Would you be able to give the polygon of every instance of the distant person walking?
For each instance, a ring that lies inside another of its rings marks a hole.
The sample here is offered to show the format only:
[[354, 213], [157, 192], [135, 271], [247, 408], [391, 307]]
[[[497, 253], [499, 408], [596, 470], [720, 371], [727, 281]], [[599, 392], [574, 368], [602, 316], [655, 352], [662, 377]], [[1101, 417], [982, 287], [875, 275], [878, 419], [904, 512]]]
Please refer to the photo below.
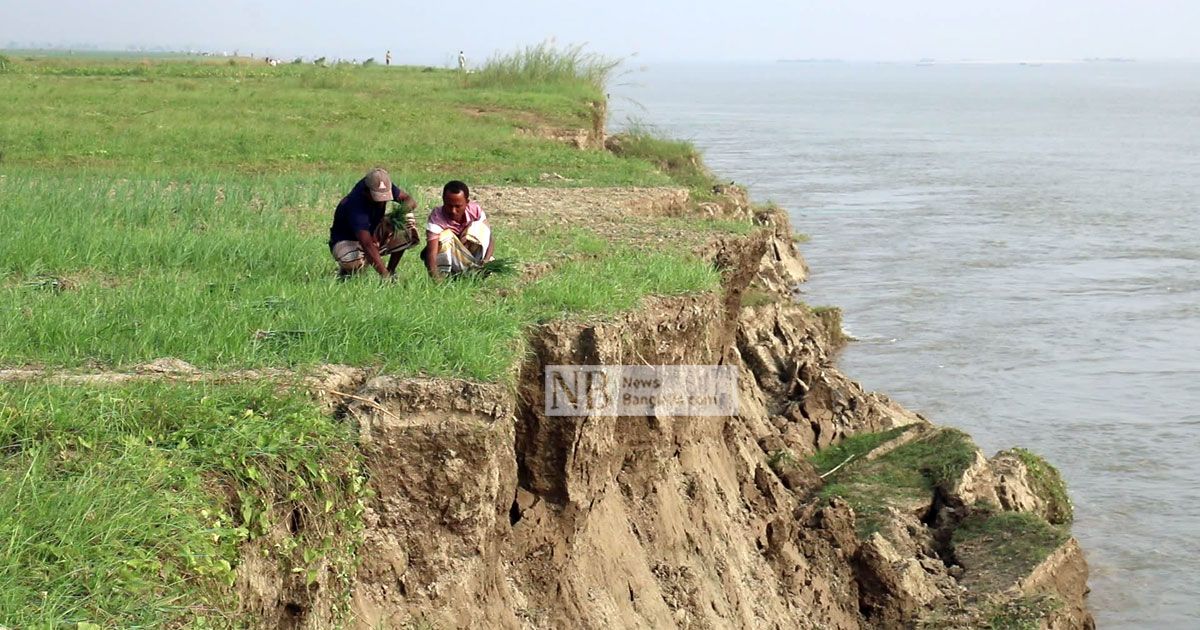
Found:
[[[384, 168], [374, 168], [366, 174], [338, 204], [334, 214], [329, 243], [330, 251], [339, 268], [339, 276], [345, 277], [359, 271], [369, 264], [383, 277], [391, 277], [404, 251], [420, 243], [414, 217], [411, 212], [405, 215], [403, 227], [385, 215], [388, 201], [400, 202], [407, 210], [414, 210], [417, 205], [409, 194], [392, 183], [389, 173]], [[382, 255], [391, 255], [388, 265], [384, 267]]]
[[385, 64], [386, 66], [390, 66], [392, 58], [391, 50], [387, 50], [385, 54]]
[[461, 72], [466, 72], [467, 68], [467, 59], [464, 52], [460, 50], [458, 57], [458, 67]]

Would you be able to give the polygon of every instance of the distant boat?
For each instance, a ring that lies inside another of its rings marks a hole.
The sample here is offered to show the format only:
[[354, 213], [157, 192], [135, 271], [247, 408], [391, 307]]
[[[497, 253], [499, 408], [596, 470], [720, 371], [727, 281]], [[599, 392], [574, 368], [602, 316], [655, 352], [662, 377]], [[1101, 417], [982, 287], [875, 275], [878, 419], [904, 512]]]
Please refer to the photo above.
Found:
[[928, 66], [935, 65], [936, 61], [934, 58], [923, 58], [918, 61], [916, 65], [921, 66]]

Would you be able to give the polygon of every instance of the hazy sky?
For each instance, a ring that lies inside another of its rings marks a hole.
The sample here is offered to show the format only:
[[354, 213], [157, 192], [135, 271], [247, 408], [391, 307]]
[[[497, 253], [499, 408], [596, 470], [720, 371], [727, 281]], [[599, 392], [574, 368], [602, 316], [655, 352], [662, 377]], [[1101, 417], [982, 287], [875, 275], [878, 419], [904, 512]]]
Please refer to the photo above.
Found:
[[601, 0], [585, 3], [562, 0], [426, 0], [418, 2], [191, 0], [59, 1], [0, 0], [0, 45], [93, 43], [116, 48], [134, 45], [233, 51], [278, 56], [380, 57], [389, 47], [399, 63], [446, 64], [462, 48], [476, 61], [499, 49], [508, 49], [554, 37], [559, 43], [587, 43], [592, 50], [620, 56], [636, 53], [643, 60], [770, 60], [780, 58], [837, 58], [857, 60], [968, 59], [1058, 59], [1091, 57], [1200, 58], [1200, 0], [773, 0], [669, 0]]

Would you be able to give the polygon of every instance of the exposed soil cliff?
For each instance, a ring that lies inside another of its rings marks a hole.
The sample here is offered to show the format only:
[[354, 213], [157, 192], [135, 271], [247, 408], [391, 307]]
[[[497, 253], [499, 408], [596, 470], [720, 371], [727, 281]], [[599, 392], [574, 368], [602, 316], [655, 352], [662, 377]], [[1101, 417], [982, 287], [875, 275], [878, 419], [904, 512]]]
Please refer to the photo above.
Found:
[[[614, 321], [549, 323], [532, 332], [528, 355], [512, 388], [455, 381], [364, 377], [352, 371], [337, 374], [339, 391], [354, 391], [337, 412], [358, 423], [374, 496], [368, 511], [361, 563], [353, 585], [353, 611], [363, 627], [607, 628], [612, 627], [757, 628], [970, 627], [1016, 623], [1055, 628], [1088, 628], [1086, 565], [1074, 539], [1047, 533], [1035, 553], [1009, 557], [1027, 532], [1003, 528], [999, 519], [1017, 513], [1038, 528], [1054, 502], [1021, 458], [1003, 454], [990, 462], [959, 432], [937, 428], [878, 394], [865, 392], [832, 365], [840, 335], [835, 318], [792, 301], [791, 289], [805, 274], [782, 213], [763, 212], [755, 235], [714, 241], [703, 248], [725, 275], [721, 294], [655, 300]], [[732, 417], [547, 417], [543, 412], [542, 367], [557, 364], [723, 364], [740, 370], [740, 413]], [[821, 477], [808, 456], [858, 435], [880, 436]], [[329, 619], [328, 612], [289, 600], [317, 601], [311, 594], [281, 589], [274, 604], [293, 611], [290, 624], [318, 628]], [[910, 473], [926, 485], [888, 485]], [[742, 306], [748, 289], [761, 294], [753, 306]], [[960, 453], [950, 464], [931, 458]]]

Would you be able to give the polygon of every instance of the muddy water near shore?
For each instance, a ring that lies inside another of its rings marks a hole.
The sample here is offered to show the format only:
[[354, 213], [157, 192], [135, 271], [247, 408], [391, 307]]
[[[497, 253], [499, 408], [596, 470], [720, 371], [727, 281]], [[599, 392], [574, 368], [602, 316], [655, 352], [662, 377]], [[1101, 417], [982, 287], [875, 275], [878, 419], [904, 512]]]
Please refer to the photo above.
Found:
[[756, 201], [774, 200], [791, 211], [795, 228], [812, 236], [803, 249], [814, 273], [805, 300], [844, 307], [846, 328], [861, 340], [847, 349], [840, 362], [850, 375], [940, 422], [966, 429], [988, 452], [1018, 444], [1040, 451], [1064, 471], [1078, 510], [1075, 528], [1092, 564], [1092, 603], [1101, 627], [1187, 627], [1200, 618], [1200, 457], [1200, 251], [1200, 64], [945, 65], [767, 63], [752, 65], [650, 67], [630, 75], [613, 89], [613, 127], [630, 115], [702, 147], [708, 164], [721, 175], [748, 185]]

